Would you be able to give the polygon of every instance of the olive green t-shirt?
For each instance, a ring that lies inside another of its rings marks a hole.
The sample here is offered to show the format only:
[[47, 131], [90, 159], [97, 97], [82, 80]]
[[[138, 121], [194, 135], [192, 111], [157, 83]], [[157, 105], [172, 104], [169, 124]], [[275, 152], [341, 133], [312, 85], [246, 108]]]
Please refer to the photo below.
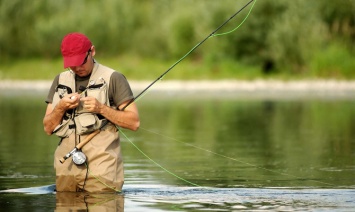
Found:
[[[117, 107], [123, 103], [134, 98], [133, 93], [127, 80], [124, 75], [118, 72], [113, 72], [110, 79], [108, 94], [110, 103], [111, 106], [115, 106]], [[80, 93], [79, 87], [87, 87], [89, 80], [91, 75], [87, 75], [89, 76], [83, 77], [75, 76], [76, 92]], [[48, 103], [52, 103], [54, 94], [57, 87], [59, 83], [59, 74], [58, 74], [53, 81], [52, 85], [49, 91], [47, 98], [45, 102]]]

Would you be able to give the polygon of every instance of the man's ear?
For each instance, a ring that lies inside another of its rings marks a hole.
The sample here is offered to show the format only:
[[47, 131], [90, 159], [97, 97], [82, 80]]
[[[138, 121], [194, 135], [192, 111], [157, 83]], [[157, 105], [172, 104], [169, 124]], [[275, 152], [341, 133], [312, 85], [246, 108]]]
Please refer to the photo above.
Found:
[[92, 57], [94, 57], [96, 52], [95, 50], [95, 46], [92, 46], [91, 49], [91, 53]]

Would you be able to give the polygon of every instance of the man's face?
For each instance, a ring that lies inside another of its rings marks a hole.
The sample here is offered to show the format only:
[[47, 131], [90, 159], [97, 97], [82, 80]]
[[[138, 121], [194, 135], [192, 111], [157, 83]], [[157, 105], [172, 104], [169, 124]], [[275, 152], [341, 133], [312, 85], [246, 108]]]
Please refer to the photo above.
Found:
[[73, 66], [69, 68], [74, 72], [74, 73], [80, 77], [84, 77], [89, 75], [92, 72], [94, 64], [93, 59], [94, 53], [95, 55], [95, 51], [94, 49], [90, 49], [87, 54], [83, 62], [80, 66]]

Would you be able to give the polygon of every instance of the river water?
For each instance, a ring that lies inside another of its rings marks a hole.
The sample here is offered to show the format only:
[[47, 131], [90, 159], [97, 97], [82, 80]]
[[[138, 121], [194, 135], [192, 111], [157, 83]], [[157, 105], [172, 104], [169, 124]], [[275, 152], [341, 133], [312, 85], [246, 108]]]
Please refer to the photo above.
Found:
[[53, 153], [59, 140], [54, 136], [46, 136], [43, 131], [42, 120], [45, 108], [45, 92], [36, 90], [0, 90], [0, 211], [72, 211], [84, 210], [95, 211], [238, 211], [353, 211], [355, 207], [355, 98], [351, 95], [340, 96], [334, 95], [310, 95], [306, 93], [291, 94], [283, 92], [271, 95], [255, 94], [246, 92], [240, 93], [232, 91], [226, 93], [198, 91], [186, 93], [166, 91], [150, 92], [137, 102], [140, 111], [141, 127], [138, 132], [121, 131], [122, 148], [125, 165], [125, 185], [121, 194], [54, 193], [55, 174], [53, 168]]

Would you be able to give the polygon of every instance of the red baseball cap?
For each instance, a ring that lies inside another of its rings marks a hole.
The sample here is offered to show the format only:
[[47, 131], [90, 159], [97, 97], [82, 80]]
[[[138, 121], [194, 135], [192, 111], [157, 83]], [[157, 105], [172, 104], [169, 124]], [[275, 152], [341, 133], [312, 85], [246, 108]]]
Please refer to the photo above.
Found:
[[80, 33], [75, 32], [73, 33], [67, 34], [63, 39], [61, 45], [61, 51], [64, 61], [64, 68], [67, 68], [73, 66], [81, 66], [88, 52], [92, 46], [92, 44], [90, 40], [85, 35]]

